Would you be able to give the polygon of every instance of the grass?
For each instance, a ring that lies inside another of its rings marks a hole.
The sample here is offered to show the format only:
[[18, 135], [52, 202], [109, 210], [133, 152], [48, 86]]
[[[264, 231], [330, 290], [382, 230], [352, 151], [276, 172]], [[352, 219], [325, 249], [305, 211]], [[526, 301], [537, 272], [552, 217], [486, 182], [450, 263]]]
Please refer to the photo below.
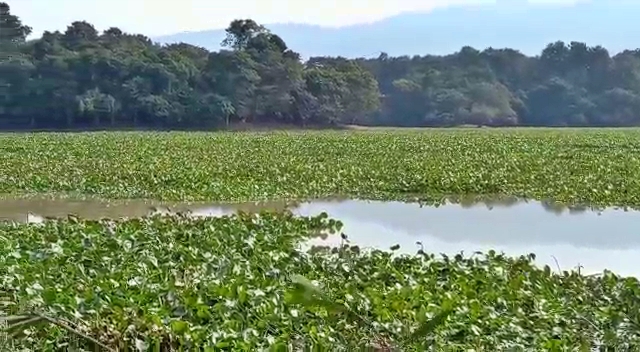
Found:
[[9, 332], [15, 335], [13, 350], [92, 350], [99, 344], [106, 350], [149, 350], [164, 351], [193, 350], [260, 350], [285, 351], [296, 346], [314, 346], [321, 350], [352, 351], [366, 348], [382, 350], [381, 344], [404, 351], [420, 351], [587, 350], [604, 346], [635, 350], [640, 344], [640, 286], [638, 280], [606, 273], [602, 276], [581, 276], [574, 272], [554, 273], [549, 267], [539, 268], [532, 265], [533, 255], [512, 259], [495, 253], [438, 258], [420, 251], [414, 255], [394, 255], [392, 251], [361, 251], [356, 247], [299, 249], [301, 241], [321, 233], [339, 231], [341, 224], [322, 215], [310, 218], [264, 212], [258, 215], [241, 214], [229, 217], [196, 219], [176, 216], [113, 221], [58, 220], [38, 225], [0, 225], [0, 277], [10, 321], [18, 321]]
[[343, 196], [374, 199], [413, 199], [417, 197], [427, 201], [438, 201], [444, 197], [462, 195], [489, 196], [501, 195], [537, 199], [551, 199], [568, 204], [587, 203], [597, 206], [640, 206], [640, 157], [640, 129], [452, 129], [448, 130], [341, 131], [238, 133], [145, 133], [139, 132], [68, 134], [0, 134], [0, 193], [17, 194], [45, 194], [97, 196], [103, 198], [140, 198], [189, 201], [235, 201]]

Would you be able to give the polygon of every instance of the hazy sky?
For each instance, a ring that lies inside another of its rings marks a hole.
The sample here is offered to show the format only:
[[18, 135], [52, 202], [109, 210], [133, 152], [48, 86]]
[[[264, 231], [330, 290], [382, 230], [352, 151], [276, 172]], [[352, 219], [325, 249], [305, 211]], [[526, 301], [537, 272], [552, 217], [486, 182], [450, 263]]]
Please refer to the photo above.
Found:
[[[496, 0], [318, 0], [182, 0], [175, 1], [164, 0], [3, 0], [9, 3], [12, 13], [17, 15], [28, 25], [34, 28], [34, 35], [39, 35], [45, 30], [64, 30], [69, 23], [78, 20], [85, 20], [95, 25], [99, 31], [112, 26], [118, 27], [125, 31], [153, 36], [182, 32], [226, 27], [231, 20], [238, 18], [251, 18], [261, 23], [288, 22], [310, 23], [331, 26], [337, 26], [374, 21], [403, 12], [416, 11], [428, 11], [438, 7], [463, 4], [478, 4], [495, 3]], [[578, 0], [532, 0], [532, 3], [572, 3]], [[507, 3], [526, 0], [498, 0]]]

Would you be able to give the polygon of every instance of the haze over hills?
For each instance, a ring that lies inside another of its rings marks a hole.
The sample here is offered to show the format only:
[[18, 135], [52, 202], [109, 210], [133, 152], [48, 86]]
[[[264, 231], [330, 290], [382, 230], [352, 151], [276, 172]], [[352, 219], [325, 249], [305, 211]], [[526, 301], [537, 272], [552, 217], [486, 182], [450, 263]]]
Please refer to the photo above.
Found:
[[[640, 1], [613, 1], [597, 0], [569, 5], [532, 5], [522, 1], [511, 0], [489, 5], [459, 6], [437, 9], [428, 13], [405, 13], [372, 23], [333, 28], [301, 24], [264, 24], [270, 30], [283, 38], [289, 47], [306, 57], [317, 56], [371, 57], [383, 52], [393, 56], [436, 54], [450, 54], [467, 45], [480, 49], [489, 47], [500, 48], [507, 47], [519, 50], [528, 55], [537, 55], [547, 44], [558, 40], [587, 42], [590, 46], [601, 45], [614, 54], [627, 49], [640, 48], [640, 23], [636, 18], [640, 10]], [[224, 29], [179, 33], [152, 39], [162, 43], [184, 42], [204, 47], [210, 50], [218, 50], [225, 35]]]

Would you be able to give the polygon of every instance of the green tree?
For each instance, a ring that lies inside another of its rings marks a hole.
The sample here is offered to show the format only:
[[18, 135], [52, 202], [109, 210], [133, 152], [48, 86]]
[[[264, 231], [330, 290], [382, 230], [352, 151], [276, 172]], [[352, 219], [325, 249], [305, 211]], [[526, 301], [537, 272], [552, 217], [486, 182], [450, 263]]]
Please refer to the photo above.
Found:
[[76, 99], [78, 103], [78, 112], [82, 115], [84, 115], [90, 118], [95, 126], [99, 126], [102, 118], [108, 118], [111, 125], [115, 125], [115, 117], [118, 107], [116, 99], [110, 95], [102, 93], [98, 88], [94, 88], [77, 97]]
[[92, 128], [96, 126], [156, 128], [210, 128], [236, 122], [310, 124], [369, 124], [403, 126], [448, 126], [466, 124], [501, 126], [523, 125], [576, 126], [640, 126], [640, 50], [628, 50], [611, 57], [605, 48], [580, 42], [552, 42], [537, 56], [529, 57], [515, 50], [489, 48], [481, 51], [468, 46], [446, 57], [433, 55], [391, 57], [383, 52], [376, 58], [313, 57], [304, 62], [281, 37], [250, 19], [237, 19], [229, 24], [223, 50], [215, 52], [184, 43], [162, 46], [152, 42], [148, 37], [112, 27], [99, 34], [92, 24], [81, 20], [71, 23], [64, 32], [46, 31], [40, 38], [26, 41], [32, 30], [11, 12], [8, 3], [0, 3], [0, 126], [15, 128]]
[[0, 2], [0, 53], [5, 53], [14, 51], [16, 47], [24, 43], [25, 43], [27, 36], [32, 33], [32, 28], [22, 24], [21, 20], [16, 16], [12, 15], [8, 3], [4, 2]]
[[233, 20], [226, 30], [227, 35], [225, 39], [223, 40], [222, 45], [236, 50], [242, 50], [247, 48], [250, 41], [258, 35], [263, 34], [268, 32], [265, 27], [256, 23], [256, 22], [250, 19], [246, 19], [242, 20]]
[[11, 14], [9, 5], [4, 2], [0, 2], [0, 116], [10, 115], [23, 116], [29, 113], [31, 109], [26, 105], [26, 99], [29, 94], [29, 79], [32, 73], [34, 67], [31, 61], [20, 51], [21, 47], [25, 44], [26, 38], [31, 32], [31, 28], [22, 24], [21, 20], [16, 16]]
[[67, 27], [62, 39], [67, 48], [72, 49], [77, 49], [83, 45], [89, 45], [96, 44], [98, 37], [98, 32], [93, 25], [84, 21], [76, 21]]

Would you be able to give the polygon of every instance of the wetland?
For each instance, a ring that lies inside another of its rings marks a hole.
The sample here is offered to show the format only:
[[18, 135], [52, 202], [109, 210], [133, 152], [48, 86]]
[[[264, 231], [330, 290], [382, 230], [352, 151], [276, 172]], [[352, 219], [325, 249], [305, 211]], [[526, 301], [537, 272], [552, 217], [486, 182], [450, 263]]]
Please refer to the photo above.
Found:
[[0, 134], [0, 277], [3, 309], [15, 349], [140, 350], [289, 350], [311, 345], [334, 350], [374, 349], [419, 350], [585, 350], [615, 346], [634, 350], [640, 340], [640, 288], [636, 263], [640, 249], [639, 185], [640, 130], [469, 129], [424, 131], [352, 131], [273, 133], [152, 133]]

